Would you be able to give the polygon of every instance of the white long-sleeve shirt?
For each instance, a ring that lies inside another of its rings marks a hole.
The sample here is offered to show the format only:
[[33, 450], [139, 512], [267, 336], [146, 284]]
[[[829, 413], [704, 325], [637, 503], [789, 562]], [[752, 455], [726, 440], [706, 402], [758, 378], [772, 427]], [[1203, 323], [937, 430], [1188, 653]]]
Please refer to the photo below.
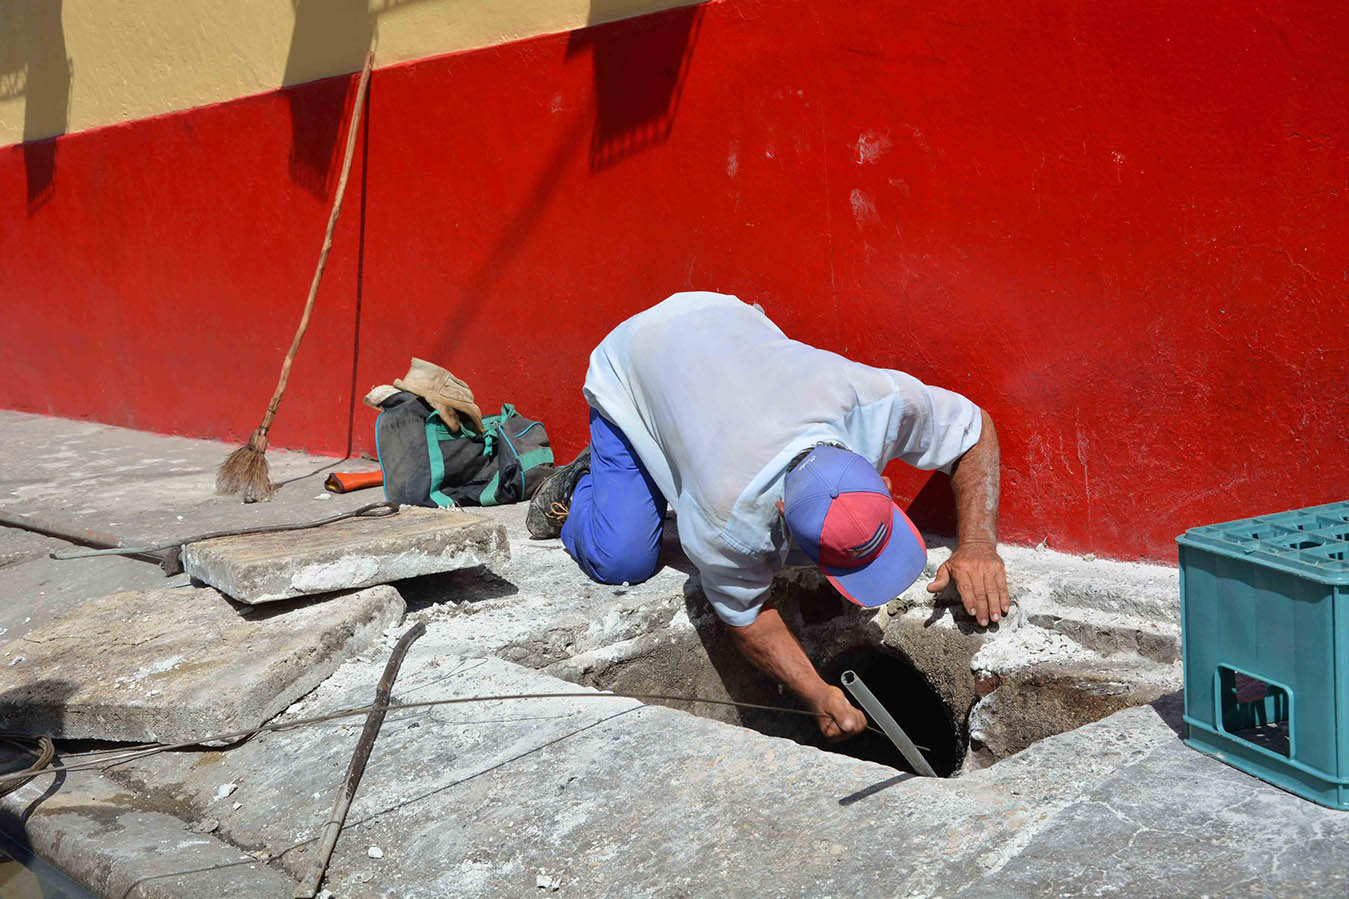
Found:
[[622, 431], [676, 513], [680, 544], [700, 573], [702, 588], [719, 616], [734, 627], [753, 623], [773, 576], [785, 560], [790, 541], [775, 503], [782, 498], [786, 465], [801, 451], [821, 442], [838, 442], [875, 463], [878, 471], [896, 457], [919, 469], [947, 469], [980, 438], [981, 418], [978, 407], [959, 394], [926, 385], [904, 372], [870, 367], [790, 339], [758, 309], [731, 296], [707, 292], [679, 293], [619, 324], [592, 353], [583, 391], [589, 404]]

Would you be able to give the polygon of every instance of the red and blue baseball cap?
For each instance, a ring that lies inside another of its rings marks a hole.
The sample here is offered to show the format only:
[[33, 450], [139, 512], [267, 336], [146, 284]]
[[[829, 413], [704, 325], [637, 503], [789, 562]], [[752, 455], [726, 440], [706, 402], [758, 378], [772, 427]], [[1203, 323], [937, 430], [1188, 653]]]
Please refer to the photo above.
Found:
[[893, 501], [880, 475], [866, 458], [841, 447], [820, 444], [786, 474], [784, 486], [784, 513], [793, 538], [834, 586], [849, 600], [862, 607], [876, 607], [895, 598], [919, 578], [926, 562], [926, 547], [915, 526]]

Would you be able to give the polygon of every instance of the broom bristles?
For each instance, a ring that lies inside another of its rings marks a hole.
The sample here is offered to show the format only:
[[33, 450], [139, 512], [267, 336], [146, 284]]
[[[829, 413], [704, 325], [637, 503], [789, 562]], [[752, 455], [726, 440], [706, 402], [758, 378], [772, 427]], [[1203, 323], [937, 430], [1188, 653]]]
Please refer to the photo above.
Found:
[[270, 479], [269, 467], [265, 454], [267, 443], [267, 435], [260, 430], [254, 432], [248, 443], [234, 450], [217, 471], [216, 490], [218, 494], [230, 495], [240, 493], [245, 504], [271, 499], [275, 489]]

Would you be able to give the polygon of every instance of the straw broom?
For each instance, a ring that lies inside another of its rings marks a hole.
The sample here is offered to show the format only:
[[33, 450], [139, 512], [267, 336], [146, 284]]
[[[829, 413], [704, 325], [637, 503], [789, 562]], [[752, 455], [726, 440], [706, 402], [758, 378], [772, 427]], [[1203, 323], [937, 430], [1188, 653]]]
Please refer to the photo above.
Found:
[[252, 434], [247, 443], [234, 451], [218, 469], [216, 481], [216, 493], [221, 494], [241, 493], [245, 503], [269, 500], [275, 491], [265, 454], [268, 444], [268, 434], [286, 387], [291, 367], [309, 323], [343, 200], [352, 160], [355, 142], [373, 61], [373, 50], [367, 54], [359, 80], [347, 136], [344, 159], [322, 247], [302, 316], [282, 365], [278, 383], [260, 425]]

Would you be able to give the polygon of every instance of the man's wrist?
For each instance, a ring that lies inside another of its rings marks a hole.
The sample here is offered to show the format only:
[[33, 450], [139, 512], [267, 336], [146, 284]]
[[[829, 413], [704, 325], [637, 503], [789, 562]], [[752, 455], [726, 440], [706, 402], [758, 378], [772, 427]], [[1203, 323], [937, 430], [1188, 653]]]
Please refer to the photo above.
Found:
[[819, 679], [817, 684], [810, 694], [801, 696], [807, 705], [815, 711], [826, 711], [836, 699], [838, 695], [842, 695], [841, 689], [827, 683], [824, 679]]

